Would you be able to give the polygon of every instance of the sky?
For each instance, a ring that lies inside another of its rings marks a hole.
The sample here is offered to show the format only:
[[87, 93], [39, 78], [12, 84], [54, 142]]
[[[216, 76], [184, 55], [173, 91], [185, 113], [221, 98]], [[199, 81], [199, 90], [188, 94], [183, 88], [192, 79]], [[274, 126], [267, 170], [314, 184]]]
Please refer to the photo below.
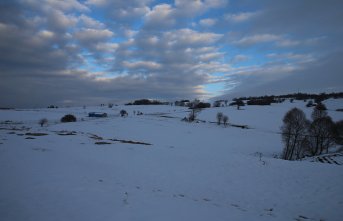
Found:
[[343, 91], [343, 1], [339, 0], [212, 0], [172, 0], [166, 1], [146, 0], [0, 0], [0, 107], [44, 107], [50, 105], [58, 105], [62, 106], [119, 103], [145, 98], [170, 101], [198, 98], [204, 100], [237, 96], [292, 93], [293, 92], [326, 92]]

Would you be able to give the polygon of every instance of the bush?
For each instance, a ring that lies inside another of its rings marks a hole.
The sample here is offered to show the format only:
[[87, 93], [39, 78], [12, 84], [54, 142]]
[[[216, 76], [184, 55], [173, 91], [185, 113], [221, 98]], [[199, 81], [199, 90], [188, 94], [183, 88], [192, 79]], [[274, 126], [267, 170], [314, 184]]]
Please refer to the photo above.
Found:
[[308, 103], [306, 105], [306, 107], [313, 107], [314, 105], [312, 100], [308, 101]]
[[313, 121], [314, 120], [321, 118], [329, 116], [328, 115], [326, 110], [327, 110], [326, 106], [324, 104], [320, 103], [316, 105], [313, 110], [313, 111], [311, 115]]
[[128, 114], [126, 110], [121, 110], [120, 112], [120, 116], [123, 117], [129, 116], [128, 115]]
[[69, 114], [67, 115], [66, 115], [61, 118], [61, 122], [76, 122], [76, 117], [73, 115]]

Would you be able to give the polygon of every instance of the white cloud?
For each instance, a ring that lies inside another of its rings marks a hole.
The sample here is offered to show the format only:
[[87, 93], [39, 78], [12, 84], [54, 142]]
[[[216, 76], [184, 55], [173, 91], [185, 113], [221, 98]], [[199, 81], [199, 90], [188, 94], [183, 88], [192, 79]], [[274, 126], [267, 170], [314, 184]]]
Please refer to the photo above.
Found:
[[83, 23], [83, 27], [97, 29], [101, 29], [105, 28], [105, 24], [90, 17], [84, 14], [83, 13], [80, 17], [79, 15], [79, 21]]
[[213, 60], [218, 60], [216, 59], [223, 58], [225, 55], [225, 53], [218, 52], [214, 52], [212, 53], [207, 53], [199, 55], [198, 57], [200, 61], [205, 62]]
[[161, 68], [161, 64], [151, 61], [140, 61], [130, 62], [124, 61], [123, 64], [126, 67], [130, 69], [150, 69], [155, 70]]
[[208, 32], [198, 32], [191, 29], [180, 29], [180, 30], [165, 32], [164, 35], [165, 37], [168, 41], [171, 46], [174, 45], [188, 45], [193, 46], [198, 44], [201, 45], [205, 44], [205, 45], [214, 43], [218, 41], [224, 35]]
[[55, 10], [55, 9], [49, 12], [47, 16], [48, 23], [52, 28], [56, 29], [65, 30], [69, 28], [73, 27], [77, 24], [78, 20], [77, 17], [76, 17], [72, 15], [68, 15], [59, 10]]
[[223, 7], [227, 4], [227, 1], [223, 0], [204, 0], [206, 1], [198, 0], [175, 0], [175, 5], [178, 11], [178, 14], [191, 17], [203, 13], [208, 10], [212, 8], [216, 8]]
[[238, 45], [242, 45], [244, 46], [256, 44], [261, 43], [271, 42], [276, 41], [281, 39], [281, 36], [272, 34], [257, 34], [255, 35], [247, 36], [240, 39], [236, 41], [233, 42]]
[[89, 11], [89, 8], [86, 6], [80, 3], [79, 1], [75, 0], [62, 0], [64, 1], [58, 0], [45, 0], [46, 3], [42, 3], [42, 4], [46, 4], [54, 8], [59, 9], [65, 11], [71, 10], [75, 9], [79, 11]]
[[147, 26], [150, 27], [169, 27], [175, 24], [176, 22], [175, 18], [174, 17], [175, 10], [171, 5], [167, 4], [159, 4], [161, 5], [157, 5], [150, 11], [145, 15], [145, 21]]
[[201, 26], [210, 27], [216, 24], [217, 20], [218, 19], [203, 19], [199, 21], [199, 23]]
[[257, 12], [242, 12], [240, 13], [230, 14], [226, 14], [224, 17], [224, 19], [230, 22], [238, 23], [243, 22], [245, 22], [252, 19], [252, 18], [258, 14]]
[[100, 41], [105, 40], [112, 37], [114, 34], [113, 32], [107, 29], [99, 30], [101, 29], [94, 29], [84, 28], [79, 31], [75, 33], [75, 36], [79, 41], [84, 42], [90, 42], [88, 43], [96, 42]]
[[38, 36], [45, 39], [52, 39], [55, 35], [54, 33], [48, 30], [41, 30], [43, 31], [39, 31]]
[[114, 51], [120, 46], [116, 43], [112, 43], [106, 42], [107, 43], [101, 42], [97, 44], [96, 43], [95, 48], [96, 50], [110, 53], [116, 52]]

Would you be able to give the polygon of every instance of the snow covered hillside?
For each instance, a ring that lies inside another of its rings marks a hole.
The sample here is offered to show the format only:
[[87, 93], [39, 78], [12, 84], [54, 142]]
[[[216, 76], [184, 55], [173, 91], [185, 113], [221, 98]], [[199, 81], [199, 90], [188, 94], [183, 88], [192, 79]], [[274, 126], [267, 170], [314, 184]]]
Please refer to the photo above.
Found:
[[[310, 117], [312, 109], [306, 107], [304, 102], [285, 103], [268, 106], [244, 106], [240, 111], [233, 107], [225, 107], [205, 109], [198, 114], [199, 123], [188, 123], [180, 120], [190, 112], [187, 108], [171, 106], [129, 106], [72, 108], [16, 110], [0, 110], [0, 221], [56, 221], [67, 220], [92, 221], [96, 220], [107, 221], [142, 221], [211, 220], [215, 221], [228, 220], [310, 220], [340, 221], [343, 215], [343, 165], [304, 161], [286, 161], [276, 158], [281, 152], [283, 146], [279, 132], [284, 114], [292, 107], [300, 107]], [[329, 110], [328, 114], [336, 121], [343, 119], [343, 112], [334, 111], [343, 107], [343, 100], [329, 100], [325, 102]], [[247, 125], [249, 130], [231, 126], [225, 127], [214, 123], [218, 112], [228, 115], [230, 124]], [[70, 123], [59, 123], [60, 118], [66, 114], [74, 114], [79, 121]], [[88, 112], [107, 112], [108, 118], [88, 118]], [[48, 125], [41, 127], [37, 122], [43, 118], [48, 118]], [[128, 117], [120, 117], [119, 113], [122, 108], [128, 112]], [[139, 110], [143, 115], [132, 115]]]

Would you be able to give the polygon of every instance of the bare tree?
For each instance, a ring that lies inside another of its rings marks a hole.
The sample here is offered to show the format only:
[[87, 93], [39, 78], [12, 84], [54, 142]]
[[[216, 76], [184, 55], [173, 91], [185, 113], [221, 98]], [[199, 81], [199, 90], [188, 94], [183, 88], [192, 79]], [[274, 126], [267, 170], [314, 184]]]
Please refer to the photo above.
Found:
[[188, 121], [191, 122], [195, 121], [196, 118], [198, 113], [202, 110], [197, 108], [192, 108], [190, 114], [189, 112]]
[[218, 112], [216, 116], [217, 120], [217, 124], [220, 125], [223, 117], [223, 113], [219, 112]]
[[343, 120], [341, 120], [335, 123], [335, 142], [338, 144], [343, 145]]
[[332, 120], [329, 116], [325, 116], [325, 117], [316, 118], [311, 124], [309, 128], [309, 153], [313, 156], [322, 154], [324, 151], [328, 154], [328, 150], [335, 142], [335, 125]]
[[225, 127], [226, 127], [229, 119], [225, 114], [223, 117], [223, 123]]
[[293, 108], [286, 113], [283, 119], [283, 124], [281, 128], [282, 138], [285, 146], [284, 147], [282, 155], [282, 159], [288, 160], [292, 160], [297, 159], [302, 157], [301, 154], [304, 150], [301, 150], [303, 141], [305, 137], [309, 123], [303, 111], [297, 108]]
[[41, 126], [42, 127], [49, 122], [48, 121], [46, 118], [42, 118], [44, 119], [39, 120], [39, 123]]

